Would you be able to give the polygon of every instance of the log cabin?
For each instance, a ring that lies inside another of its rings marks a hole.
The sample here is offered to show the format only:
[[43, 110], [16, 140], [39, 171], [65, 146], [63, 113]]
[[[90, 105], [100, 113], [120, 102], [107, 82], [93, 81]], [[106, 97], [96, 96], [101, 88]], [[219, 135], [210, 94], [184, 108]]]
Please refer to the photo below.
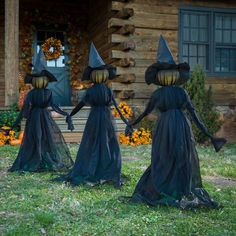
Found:
[[59, 39], [63, 47], [63, 54], [56, 60], [48, 61], [49, 70], [58, 78], [58, 82], [50, 85], [57, 103], [65, 107], [70, 107], [77, 102], [81, 92], [82, 85], [80, 81], [83, 70], [87, 66], [89, 45], [92, 40], [106, 63], [111, 63], [117, 66], [117, 79], [111, 84], [117, 99], [124, 100], [131, 105], [144, 106], [151, 94], [157, 88], [153, 85], [147, 86], [144, 80], [145, 69], [156, 60], [157, 43], [161, 34], [166, 38], [177, 62], [187, 61], [192, 68], [197, 64], [201, 64], [205, 70], [207, 75], [206, 84], [212, 86], [214, 101], [217, 108], [221, 113], [224, 124], [218, 135], [225, 135], [230, 141], [236, 142], [236, 11], [236, 2], [232, 0], [221, 1], [217, 0], [196, 1], [192, 0], [121, 0], [117, 1], [105, 0], [17, 0], [0, 0], [0, 109], [6, 109], [10, 105], [18, 101], [19, 93], [25, 89], [21, 79], [25, 73], [30, 72], [29, 63], [33, 63], [40, 46], [47, 38], [52, 37]]

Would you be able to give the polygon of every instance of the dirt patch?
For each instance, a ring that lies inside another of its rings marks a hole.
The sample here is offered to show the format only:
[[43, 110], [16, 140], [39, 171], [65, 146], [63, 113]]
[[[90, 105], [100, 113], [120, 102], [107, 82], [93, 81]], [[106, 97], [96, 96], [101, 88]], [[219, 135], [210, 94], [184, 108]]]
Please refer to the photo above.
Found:
[[6, 212], [2, 211], [1, 213], [0, 211], [0, 217], [17, 217], [22, 216], [22, 214], [15, 212]]
[[236, 179], [233, 179], [220, 176], [205, 176], [202, 178], [208, 182], [213, 183], [215, 185], [222, 187], [236, 187]]
[[1, 170], [0, 168], [0, 177], [4, 177], [2, 176], [6, 175], [7, 171], [5, 170]]
[[125, 161], [136, 161], [141, 159], [143, 157], [141, 156], [126, 156], [122, 157], [122, 160]]

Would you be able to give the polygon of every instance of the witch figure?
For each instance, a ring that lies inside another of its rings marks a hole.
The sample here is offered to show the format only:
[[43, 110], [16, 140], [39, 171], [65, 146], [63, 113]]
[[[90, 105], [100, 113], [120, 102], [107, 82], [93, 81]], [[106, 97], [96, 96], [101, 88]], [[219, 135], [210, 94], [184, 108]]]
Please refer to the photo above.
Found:
[[94, 185], [108, 181], [112, 181], [115, 187], [120, 187], [121, 183], [121, 157], [120, 150], [113, 122], [114, 119], [112, 115], [110, 106], [113, 104], [118, 111], [123, 121], [128, 124], [126, 120], [122, 115], [118, 107], [111, 90], [106, 84], [107, 80], [112, 80], [116, 75], [116, 68], [110, 65], [106, 65], [98, 53], [93, 43], [92, 43], [90, 48], [89, 61], [89, 66], [86, 68], [82, 77], [82, 81], [88, 80], [93, 83], [93, 86], [87, 90], [84, 96], [77, 106], [71, 112], [70, 116], [74, 116], [84, 106], [90, 106], [91, 110], [87, 120], [83, 135], [75, 163], [73, 168], [64, 179], [72, 185], [78, 185], [84, 183], [91, 185]]
[[61, 110], [53, 101], [52, 91], [46, 88], [49, 82], [57, 81], [53, 74], [52, 74], [47, 70], [46, 61], [43, 52], [40, 50], [37, 56], [33, 73], [25, 75], [25, 83], [32, 83], [33, 89], [27, 93], [22, 109], [12, 128], [16, 127], [21, 122], [22, 118], [26, 118], [26, 122], [24, 135], [20, 149], [17, 157], [9, 171], [28, 171], [32, 172], [51, 171], [61, 171], [66, 170], [72, 166], [73, 164], [69, 151], [59, 128], [52, 118], [50, 112], [47, 108], [51, 106], [53, 110], [62, 115], [65, 116], [68, 124], [68, 129], [74, 130], [69, 114]]
[[144, 112], [133, 122], [129, 125], [135, 125], [153, 110], [157, 108], [160, 112], [153, 135], [151, 158], [151, 164], [144, 173], [138, 183], [131, 198], [131, 202], [142, 202], [151, 205], [170, 205], [182, 208], [191, 208], [199, 206], [205, 206], [211, 208], [216, 208], [217, 204], [209, 195], [202, 185], [198, 156], [196, 151], [194, 139], [190, 122], [184, 112], [187, 111], [200, 130], [209, 137], [217, 152], [227, 140], [220, 138], [213, 138], [199, 118], [189, 97], [186, 91], [178, 86], [189, 80], [189, 65], [185, 63], [176, 64], [164, 38], [161, 35], [159, 43], [157, 57], [157, 62], [152, 65], [146, 70], [145, 79], [148, 85], [152, 83], [162, 87], [154, 91]]

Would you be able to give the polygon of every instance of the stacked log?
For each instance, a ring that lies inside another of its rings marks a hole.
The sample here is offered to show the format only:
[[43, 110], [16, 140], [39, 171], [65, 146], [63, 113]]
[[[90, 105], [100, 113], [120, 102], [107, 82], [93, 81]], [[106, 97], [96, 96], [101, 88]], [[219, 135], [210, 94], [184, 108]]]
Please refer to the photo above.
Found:
[[[116, 1], [115, 4], [122, 4], [119, 9], [112, 9], [113, 14], [111, 18], [110, 18], [108, 22], [108, 26], [110, 34], [109, 40], [110, 44], [110, 55], [109, 59], [110, 63], [111, 63], [117, 67], [117, 78], [113, 81], [112, 86], [113, 91], [115, 91], [116, 97], [123, 100], [130, 99], [134, 98], [135, 93], [133, 89], [129, 89], [127, 85], [134, 83], [136, 80], [136, 74], [129, 69], [135, 67], [135, 58], [128, 56], [128, 52], [134, 52], [136, 46], [134, 41], [129, 37], [134, 34], [135, 30], [135, 26], [131, 23], [129, 19], [134, 15], [134, 10], [131, 8], [125, 6], [130, 1]], [[120, 41], [113, 40], [113, 34], [121, 37]], [[123, 53], [122, 57], [113, 53], [116, 51], [119, 53]], [[127, 88], [119, 87], [123, 84]]]
[[[146, 68], [156, 61], [156, 53], [158, 40], [161, 34], [165, 36], [174, 55], [177, 56], [178, 43], [176, 39], [178, 38], [178, 9], [174, 3], [167, 1], [168, 2], [150, 0], [148, 1], [136, 0], [134, 1], [112, 1], [111, 9], [115, 13], [108, 21], [108, 26], [110, 34], [110, 41], [111, 45], [110, 54], [110, 62], [117, 66], [118, 77], [115, 83], [113, 83], [113, 90], [120, 91], [120, 95], [125, 94], [123, 91], [133, 90], [134, 93], [132, 101], [133, 103], [142, 104], [148, 99], [156, 88], [155, 86], [146, 86], [144, 78]], [[127, 95], [123, 97], [126, 99]]]

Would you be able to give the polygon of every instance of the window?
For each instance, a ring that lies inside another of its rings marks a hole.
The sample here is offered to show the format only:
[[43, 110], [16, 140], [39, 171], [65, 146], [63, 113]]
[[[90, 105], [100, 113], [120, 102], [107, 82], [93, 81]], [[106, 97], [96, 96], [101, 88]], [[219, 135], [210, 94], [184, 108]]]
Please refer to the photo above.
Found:
[[179, 53], [180, 61], [185, 61], [189, 63], [191, 68], [198, 64], [202, 65], [206, 72], [213, 74], [227, 74], [236, 72], [236, 11], [222, 12], [216, 9], [200, 8], [197, 9], [193, 8], [189, 9], [180, 9], [180, 42]]
[[61, 42], [62, 43], [63, 55], [62, 55], [56, 60], [47, 61], [47, 66], [50, 67], [63, 67], [65, 66], [65, 62], [64, 49], [65, 49], [64, 45], [65, 41], [63, 32], [59, 31], [60, 32], [50, 31], [37, 31], [37, 53], [39, 52], [41, 45], [42, 44], [43, 44], [45, 40], [51, 37], [53, 37], [59, 39]]
[[215, 24], [214, 30], [215, 36], [215, 63], [214, 68], [215, 72], [236, 72], [236, 15], [224, 14], [215, 14], [215, 20], [214, 18]]

